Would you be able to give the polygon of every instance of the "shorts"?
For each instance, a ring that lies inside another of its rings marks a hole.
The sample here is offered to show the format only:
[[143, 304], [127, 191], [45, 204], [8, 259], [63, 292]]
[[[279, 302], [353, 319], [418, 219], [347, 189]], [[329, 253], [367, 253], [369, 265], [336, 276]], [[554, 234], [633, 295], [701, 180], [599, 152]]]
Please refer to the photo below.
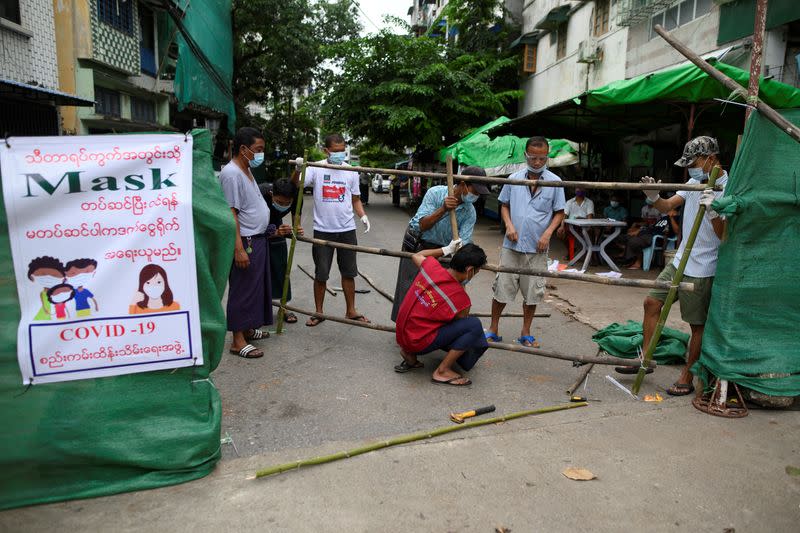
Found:
[[[326, 282], [329, 278], [330, 271], [332, 264], [334, 252], [336, 252], [337, 258], [337, 263], [342, 277], [347, 278], [354, 278], [358, 276], [357, 261], [357, 252], [353, 250], [338, 249], [322, 245], [312, 244], [312, 255], [315, 266], [315, 280], [322, 282]], [[314, 230], [314, 239], [320, 239], [338, 243], [357, 245], [356, 230], [334, 233], [321, 232]]]
[[91, 316], [91, 308], [88, 308], [84, 309], [76, 310], [76, 316], [81, 317]]
[[[524, 305], [536, 305], [542, 301], [545, 293], [545, 281], [544, 277], [517, 274], [502, 272], [497, 272], [493, 286], [494, 300], [506, 304], [514, 303], [518, 291], [522, 292]], [[500, 258], [500, 265], [505, 268], [547, 270], [547, 253], [522, 253], [506, 248], [502, 248]]]
[[[682, 282], [694, 283], [696, 289], [692, 292], [678, 291], [677, 298], [680, 302], [681, 318], [690, 325], [704, 325], [706, 321], [711, 298], [714, 276], [701, 278], [684, 275]], [[655, 280], [659, 281], [671, 282], [677, 271], [676, 267], [670, 262], [662, 271]], [[649, 296], [662, 302], [667, 298], [668, 290], [653, 289], [649, 292]]]
[[440, 349], [448, 352], [453, 349], [465, 352], [458, 358], [457, 362], [464, 371], [470, 371], [489, 347], [480, 320], [476, 317], [464, 317], [444, 325], [439, 329], [433, 342], [417, 355], [424, 355]]

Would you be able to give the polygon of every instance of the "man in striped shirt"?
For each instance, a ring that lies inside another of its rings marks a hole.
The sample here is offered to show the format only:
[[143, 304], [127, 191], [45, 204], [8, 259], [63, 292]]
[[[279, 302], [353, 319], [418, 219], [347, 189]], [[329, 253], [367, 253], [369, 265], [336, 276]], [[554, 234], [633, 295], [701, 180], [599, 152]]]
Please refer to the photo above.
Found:
[[[684, 271], [684, 281], [695, 284], [694, 292], [679, 292], [681, 318], [691, 326], [691, 336], [686, 364], [679, 378], [667, 391], [669, 395], [678, 396], [691, 394], [694, 390], [691, 368], [700, 356], [704, 326], [706, 321], [717, 263], [718, 251], [724, 229], [724, 221], [709, 205], [724, 194], [707, 187], [703, 192], [681, 191], [669, 199], [661, 198], [657, 190], [644, 190], [645, 194], [652, 205], [661, 212], [665, 213], [683, 206], [683, 222], [682, 233], [684, 237], [672, 263], [664, 268], [656, 280], [671, 282], [684, 253], [686, 244], [700, 205], [706, 205], [706, 211]], [[688, 168], [689, 178], [688, 184], [706, 183], [714, 166], [721, 166], [718, 156], [719, 148], [716, 139], [704, 135], [690, 140], [685, 146], [681, 158], [675, 162], [676, 166]], [[654, 332], [667, 294], [667, 290], [653, 289], [644, 301], [643, 339], [643, 350], [647, 347]], [[625, 373], [637, 373], [638, 367], [619, 367], [618, 371]], [[715, 184], [724, 187], [728, 177], [724, 171]], [[641, 183], [654, 183], [654, 178], [644, 176]]]

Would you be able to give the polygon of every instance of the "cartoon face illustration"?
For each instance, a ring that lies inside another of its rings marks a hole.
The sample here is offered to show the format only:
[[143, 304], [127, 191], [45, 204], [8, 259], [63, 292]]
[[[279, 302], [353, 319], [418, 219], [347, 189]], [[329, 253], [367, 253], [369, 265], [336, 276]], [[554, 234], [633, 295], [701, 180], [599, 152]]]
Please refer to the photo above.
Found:
[[28, 272], [28, 278], [33, 282], [44, 289], [49, 289], [64, 282], [65, 271], [64, 267], [60, 260], [47, 256], [43, 256], [34, 259], [30, 262]]
[[154, 264], [150, 264], [143, 267], [139, 275], [139, 280], [138, 289], [131, 304], [130, 309], [131, 314], [172, 310], [176, 310], [180, 308], [178, 302], [174, 301], [174, 297], [171, 289], [166, 271], [161, 266]]
[[76, 288], [83, 287], [89, 284], [94, 276], [97, 268], [97, 262], [92, 259], [84, 258], [86, 259], [78, 259], [70, 261], [65, 265], [65, 272], [68, 283]]
[[74, 297], [74, 288], [68, 284], [61, 283], [49, 289], [47, 293], [48, 300], [52, 303], [57, 304], [62, 304], [70, 300]]

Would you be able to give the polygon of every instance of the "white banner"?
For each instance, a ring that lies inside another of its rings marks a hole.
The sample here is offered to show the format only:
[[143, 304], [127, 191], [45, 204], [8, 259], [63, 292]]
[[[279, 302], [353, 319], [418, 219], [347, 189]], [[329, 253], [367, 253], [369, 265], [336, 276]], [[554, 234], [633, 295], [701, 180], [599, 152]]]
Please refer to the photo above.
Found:
[[18, 359], [24, 385], [55, 382], [199, 365], [203, 363], [201, 343], [192, 211], [192, 138], [181, 135], [116, 135], [12, 138], [0, 145], [0, 170], [21, 312], [18, 334]]

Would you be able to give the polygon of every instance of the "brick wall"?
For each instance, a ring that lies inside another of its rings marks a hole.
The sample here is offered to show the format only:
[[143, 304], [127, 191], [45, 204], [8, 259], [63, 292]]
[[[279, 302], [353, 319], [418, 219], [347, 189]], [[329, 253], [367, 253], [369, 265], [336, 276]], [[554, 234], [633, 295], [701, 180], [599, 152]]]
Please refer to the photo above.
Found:
[[55, 33], [52, 0], [20, 0], [20, 30], [15, 29], [13, 24], [0, 21], [0, 78], [10, 79], [24, 83], [35, 83], [51, 89], [58, 89], [58, 74], [55, 50]]
[[110, 25], [99, 20], [98, 13], [98, 0], [88, 0], [91, 5], [93, 57], [97, 60], [131, 75], [138, 75], [140, 71], [140, 49], [139, 45], [140, 33], [138, 14], [138, 3], [134, 0], [111, 0], [112, 3], [126, 1], [132, 4], [132, 30], [131, 34], [118, 30]]

